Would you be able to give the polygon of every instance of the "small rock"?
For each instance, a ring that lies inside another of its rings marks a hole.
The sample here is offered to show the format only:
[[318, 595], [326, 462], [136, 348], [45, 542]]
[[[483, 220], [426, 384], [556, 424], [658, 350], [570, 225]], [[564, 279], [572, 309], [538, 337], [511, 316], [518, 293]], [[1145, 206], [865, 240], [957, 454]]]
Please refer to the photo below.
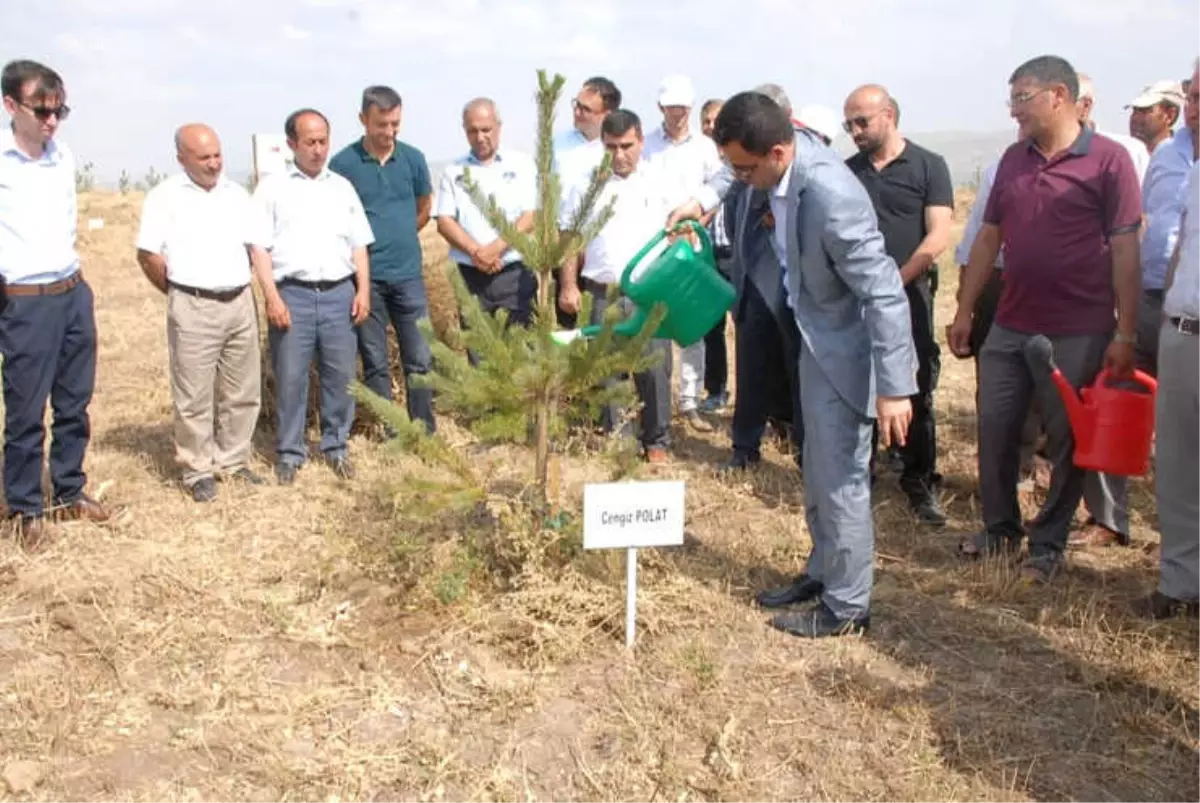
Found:
[[43, 768], [36, 762], [24, 760], [11, 761], [5, 766], [1, 777], [12, 795], [31, 793], [43, 778]]

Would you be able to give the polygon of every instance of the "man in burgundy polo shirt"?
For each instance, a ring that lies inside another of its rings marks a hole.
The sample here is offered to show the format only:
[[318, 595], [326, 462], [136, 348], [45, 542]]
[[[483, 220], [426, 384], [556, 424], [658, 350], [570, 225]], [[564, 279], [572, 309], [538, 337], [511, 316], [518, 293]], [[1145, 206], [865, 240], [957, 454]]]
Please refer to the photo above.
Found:
[[1005, 282], [994, 323], [980, 351], [979, 464], [984, 530], [959, 545], [963, 557], [1018, 551], [1024, 532], [1017, 494], [1021, 427], [1032, 396], [1036, 394], [1048, 440], [1047, 454], [1053, 465], [1050, 490], [1029, 534], [1029, 555], [1021, 574], [1028, 580], [1048, 582], [1061, 568], [1071, 522], [1083, 494], [1086, 472], [1072, 464], [1074, 444], [1066, 411], [1045, 367], [1026, 359], [1025, 346], [1035, 334], [1049, 337], [1058, 367], [1075, 388], [1090, 384], [1104, 367], [1119, 379], [1131, 376], [1140, 292], [1138, 233], [1142, 211], [1138, 178], [1128, 152], [1119, 144], [1080, 124], [1076, 110], [1079, 88], [1077, 73], [1065, 59], [1044, 55], [1021, 65], [1010, 78], [1012, 115], [1029, 137], [1011, 146], [1001, 159], [985, 212], [983, 226], [971, 250], [955, 319], [949, 330], [950, 349], [959, 357], [968, 357], [972, 314], [1000, 248], [1004, 246]]

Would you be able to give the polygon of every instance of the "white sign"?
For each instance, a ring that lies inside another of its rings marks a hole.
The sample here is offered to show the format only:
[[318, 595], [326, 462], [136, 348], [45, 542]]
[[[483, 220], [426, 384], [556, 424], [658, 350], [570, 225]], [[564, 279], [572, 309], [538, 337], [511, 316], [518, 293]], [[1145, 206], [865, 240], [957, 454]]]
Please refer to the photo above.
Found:
[[585, 549], [625, 548], [627, 552], [626, 648], [632, 648], [635, 640], [636, 624], [637, 548], [642, 547], [683, 545], [686, 486], [683, 481], [653, 481], [592, 484], [584, 485], [583, 541]]
[[285, 135], [281, 133], [253, 134], [252, 143], [254, 167], [257, 182], [267, 175], [285, 170], [293, 160], [293, 154], [287, 143]]
[[684, 529], [684, 481], [651, 481], [589, 484], [584, 487], [584, 549], [623, 548], [682, 545]]

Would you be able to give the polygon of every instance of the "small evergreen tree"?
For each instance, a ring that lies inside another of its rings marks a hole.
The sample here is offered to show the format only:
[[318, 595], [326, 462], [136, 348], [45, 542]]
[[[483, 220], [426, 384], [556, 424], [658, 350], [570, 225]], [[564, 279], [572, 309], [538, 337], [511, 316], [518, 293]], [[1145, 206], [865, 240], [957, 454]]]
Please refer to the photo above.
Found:
[[[489, 316], [466, 287], [455, 265], [446, 266], [465, 325], [438, 341], [428, 321], [421, 324], [433, 352], [433, 370], [419, 380], [435, 391], [439, 408], [457, 414], [481, 441], [532, 442], [537, 513], [546, 514], [549, 502], [550, 441], [561, 436], [569, 424], [594, 421], [606, 404], [627, 405], [634, 400], [630, 381], [612, 382], [615, 377], [648, 369], [659, 356], [646, 354], [646, 346], [666, 312], [660, 305], [651, 311], [638, 334], [627, 338], [614, 335], [613, 327], [622, 317], [617, 305], [609, 306], [600, 332], [594, 339], [579, 338], [565, 345], [555, 341], [557, 292], [552, 271], [578, 255], [612, 217], [612, 203], [597, 211], [598, 198], [610, 174], [610, 159], [606, 154], [566, 228], [560, 229], [561, 183], [553, 168], [552, 121], [566, 78], [539, 70], [537, 151], [536, 156], [538, 203], [532, 231], [524, 234], [509, 222], [494, 197], [485, 195], [466, 169], [462, 181], [472, 200], [507, 243], [521, 253], [524, 265], [538, 277], [538, 292], [531, 326], [509, 326], [505, 310]], [[378, 413], [387, 403], [359, 387], [355, 394]], [[584, 294], [579, 319], [587, 323], [592, 306], [589, 294]], [[398, 411], [388, 409], [383, 417], [395, 421]]]

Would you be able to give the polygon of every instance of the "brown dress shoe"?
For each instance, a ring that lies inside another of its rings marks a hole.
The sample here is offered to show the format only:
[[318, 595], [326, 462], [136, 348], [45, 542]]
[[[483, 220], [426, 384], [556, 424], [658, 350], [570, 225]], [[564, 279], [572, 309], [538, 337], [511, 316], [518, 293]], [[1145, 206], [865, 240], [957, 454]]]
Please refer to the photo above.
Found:
[[99, 523], [105, 523], [113, 519], [113, 512], [98, 501], [84, 494], [62, 508], [59, 512], [59, 518], [66, 520], [87, 520]]
[[1123, 538], [1120, 534], [1101, 525], [1093, 522], [1086, 525], [1081, 529], [1071, 534], [1068, 540], [1068, 546], [1075, 548], [1099, 548], [1122, 545], [1128, 542], [1128, 538]]
[[645, 461], [651, 464], [664, 464], [670, 461], [669, 454], [666, 448], [660, 447], [647, 447], [645, 450]]
[[27, 553], [36, 553], [42, 551], [56, 540], [60, 533], [57, 527], [43, 517], [25, 517], [17, 516], [12, 521], [15, 531], [15, 539], [18, 545]]

